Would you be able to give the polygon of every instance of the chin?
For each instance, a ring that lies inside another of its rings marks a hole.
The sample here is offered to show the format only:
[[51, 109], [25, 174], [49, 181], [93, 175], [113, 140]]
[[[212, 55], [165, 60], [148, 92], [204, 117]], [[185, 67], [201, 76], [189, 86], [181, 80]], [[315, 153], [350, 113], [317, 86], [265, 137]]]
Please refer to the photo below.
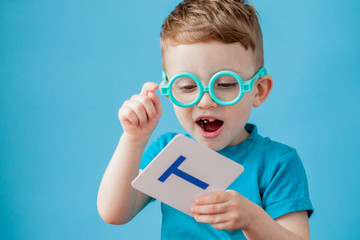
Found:
[[194, 139], [200, 144], [206, 147], [215, 151], [218, 151], [223, 149], [228, 146], [227, 145], [223, 143], [222, 143], [218, 140], [208, 140], [201, 138], [202, 139], [196, 138]]

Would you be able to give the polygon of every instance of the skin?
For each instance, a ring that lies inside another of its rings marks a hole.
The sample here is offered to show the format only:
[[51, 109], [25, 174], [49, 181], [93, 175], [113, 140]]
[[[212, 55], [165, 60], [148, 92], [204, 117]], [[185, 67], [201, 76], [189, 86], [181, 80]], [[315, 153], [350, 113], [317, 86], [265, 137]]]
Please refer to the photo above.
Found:
[[[220, 150], [228, 146], [235, 145], [239, 143], [248, 137], [248, 133], [243, 129], [249, 117], [253, 105], [257, 106], [261, 104], [259, 97], [255, 98], [257, 91], [257, 86], [251, 93], [245, 93], [240, 102], [231, 106], [222, 106], [217, 104], [213, 101], [208, 93], [205, 93], [198, 104], [193, 107], [188, 108], [184, 108], [173, 105], [177, 118], [186, 131], [198, 142], [214, 150]], [[251, 49], [247, 50], [238, 43], [234, 44], [225, 44], [217, 42], [206, 43], [182, 44], [173, 46], [169, 45], [164, 53], [164, 68], [169, 79], [177, 73], [185, 71], [195, 74], [202, 82], [206, 87], [212, 75], [221, 70], [230, 70], [237, 73], [244, 80], [249, 80], [258, 70], [254, 64], [255, 60]], [[200, 116], [207, 116], [224, 121], [220, 135], [215, 138], [207, 138], [202, 136], [199, 127], [194, 121]], [[258, 85], [262, 82], [271, 88], [272, 81], [270, 76], [266, 76], [267, 81], [262, 80], [257, 81], [256, 85]]]
[[[123, 104], [119, 111], [119, 119], [124, 130], [118, 145], [101, 182], [98, 195], [98, 210], [104, 221], [113, 224], [123, 224], [129, 221], [150, 201], [150, 197], [135, 190], [131, 186], [131, 181], [137, 176], [142, 154], [151, 135], [158, 123], [162, 113], [160, 98], [154, 93], [158, 88], [157, 83], [145, 83], [140, 93], [133, 96]], [[290, 213], [273, 220], [263, 209], [235, 191], [228, 190], [202, 196], [196, 199], [191, 209], [195, 216], [196, 221], [211, 224], [214, 228], [222, 230], [231, 230], [242, 229], [248, 239], [310, 239], [307, 213], [303, 211]], [[245, 93], [241, 101], [232, 106], [223, 106], [216, 104], [206, 92], [198, 104], [189, 108], [174, 107], [177, 118], [187, 132], [195, 138], [197, 142], [215, 150], [240, 143], [250, 135], [244, 128], [253, 107], [258, 107], [265, 101], [272, 88], [272, 79], [271, 75], [266, 75], [255, 83], [250, 93]], [[230, 70], [239, 74], [245, 81], [250, 79], [257, 71], [254, 55], [251, 49], [246, 50], [240, 43], [226, 44], [213, 41], [214, 42], [168, 45], [163, 50], [163, 67], [169, 79], [178, 72], [186, 71], [197, 75], [205, 87], [213, 74], [222, 70]], [[215, 137], [204, 137], [195, 121], [202, 116], [216, 118], [224, 122], [220, 133]]]

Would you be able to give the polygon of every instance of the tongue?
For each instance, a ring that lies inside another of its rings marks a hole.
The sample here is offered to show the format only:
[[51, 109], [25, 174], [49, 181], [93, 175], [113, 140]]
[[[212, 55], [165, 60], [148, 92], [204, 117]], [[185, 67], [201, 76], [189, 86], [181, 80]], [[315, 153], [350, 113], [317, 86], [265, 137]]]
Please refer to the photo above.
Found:
[[219, 120], [214, 120], [216, 121], [206, 123], [203, 127], [206, 132], [213, 132], [217, 130], [222, 126], [223, 122]]

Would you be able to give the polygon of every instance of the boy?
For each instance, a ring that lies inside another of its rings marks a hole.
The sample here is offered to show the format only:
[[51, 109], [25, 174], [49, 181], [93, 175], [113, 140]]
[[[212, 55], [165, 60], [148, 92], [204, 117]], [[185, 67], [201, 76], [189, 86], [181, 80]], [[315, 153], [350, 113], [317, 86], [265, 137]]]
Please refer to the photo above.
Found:
[[[229, 186], [229, 190], [209, 194], [195, 199], [191, 210], [196, 217], [193, 218], [162, 203], [162, 239], [309, 239], [308, 218], [313, 210], [309, 199], [306, 176], [300, 159], [294, 149], [258, 135], [256, 126], [247, 123], [252, 107], [258, 107], [264, 102], [272, 88], [272, 78], [263, 67], [263, 58], [262, 35], [255, 10], [251, 5], [238, 0], [187, 0], [177, 6], [162, 25], [161, 40], [162, 62], [164, 72], [163, 81], [160, 86], [162, 93], [172, 101], [176, 115], [181, 124], [191, 137], [201, 144], [220, 153], [244, 166], [245, 172]], [[119, 118], [124, 130], [118, 145], [101, 182], [98, 198], [98, 210], [104, 221], [113, 224], [126, 224], [153, 199], [148, 196], [131, 188], [131, 181], [139, 174], [140, 161], [143, 169], [175, 135], [171, 133], [163, 135], [144, 152], [145, 147], [162, 114], [161, 100], [154, 92], [160, 87], [154, 83], [145, 83], [140, 93], [125, 101], [119, 112]], [[210, 90], [201, 92], [201, 86], [209, 86]]]

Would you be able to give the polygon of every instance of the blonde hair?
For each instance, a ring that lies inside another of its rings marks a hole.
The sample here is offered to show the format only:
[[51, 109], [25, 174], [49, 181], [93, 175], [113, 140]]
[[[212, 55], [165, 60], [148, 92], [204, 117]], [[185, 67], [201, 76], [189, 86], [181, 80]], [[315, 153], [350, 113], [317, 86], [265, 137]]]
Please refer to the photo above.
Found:
[[177, 45], [175, 44], [186, 43], [205, 42], [213, 40], [225, 43], [232, 43], [239, 42], [246, 49], [251, 48], [255, 55], [257, 69], [264, 65], [263, 48], [263, 44], [261, 28], [259, 23], [257, 13], [254, 7], [246, 1], [242, 0], [183, 0], [170, 14], [165, 20], [162, 26], [162, 30], [160, 35], [161, 39], [161, 51], [163, 52], [168, 44]]

